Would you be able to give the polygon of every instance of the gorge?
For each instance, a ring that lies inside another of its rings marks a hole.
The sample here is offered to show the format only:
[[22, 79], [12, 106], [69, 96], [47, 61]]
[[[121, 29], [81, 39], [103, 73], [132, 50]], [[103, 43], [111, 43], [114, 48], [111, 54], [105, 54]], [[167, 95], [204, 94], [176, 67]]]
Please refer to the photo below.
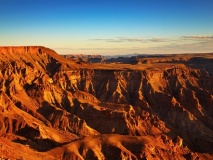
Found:
[[65, 160], [74, 159], [99, 159], [109, 160], [114, 159], [191, 159], [213, 159], [213, 53], [169, 55], [140, 57], [141, 56], [132, 57], [135, 63], [125, 63], [110, 62], [90, 63], [71, 60], [60, 55], [51, 49], [40, 46], [28, 46], [24, 47], [0, 47], [0, 158], [19, 159], [61, 159]]

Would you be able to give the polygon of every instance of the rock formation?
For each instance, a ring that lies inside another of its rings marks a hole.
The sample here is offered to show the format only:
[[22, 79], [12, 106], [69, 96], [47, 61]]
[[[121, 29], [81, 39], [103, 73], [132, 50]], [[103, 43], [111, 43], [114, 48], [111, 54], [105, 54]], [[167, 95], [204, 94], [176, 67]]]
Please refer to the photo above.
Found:
[[0, 47], [0, 152], [0, 158], [21, 159], [105, 159], [207, 159], [213, 159], [213, 79], [212, 75], [213, 61], [213, 54], [187, 55], [181, 55], [154, 57], [137, 60], [141, 63], [130, 64], [80, 63], [64, 58], [49, 48], [39, 47]]
[[79, 63], [82, 62], [93, 63], [97, 63], [104, 62], [106, 59], [106, 57], [99, 55], [88, 55], [78, 54], [75, 54], [71, 55], [61, 55], [65, 58], [70, 59]]

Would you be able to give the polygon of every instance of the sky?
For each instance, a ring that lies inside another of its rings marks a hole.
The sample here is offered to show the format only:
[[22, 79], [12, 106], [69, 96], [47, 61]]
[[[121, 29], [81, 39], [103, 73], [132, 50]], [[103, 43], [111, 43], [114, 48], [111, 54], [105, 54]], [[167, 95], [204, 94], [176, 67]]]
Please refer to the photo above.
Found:
[[146, 54], [182, 53], [213, 52], [213, 0], [0, 0], [0, 46], [44, 46], [53, 49], [60, 54], [95, 54], [108, 55], [131, 54], [135, 53]]

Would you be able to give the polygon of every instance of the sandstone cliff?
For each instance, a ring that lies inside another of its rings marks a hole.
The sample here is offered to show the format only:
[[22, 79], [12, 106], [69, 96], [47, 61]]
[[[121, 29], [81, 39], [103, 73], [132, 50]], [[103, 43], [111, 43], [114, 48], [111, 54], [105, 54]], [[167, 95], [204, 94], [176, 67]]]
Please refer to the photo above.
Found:
[[[0, 132], [1, 136], [0, 143], [0, 158], [23, 159], [33, 158], [38, 159], [89, 159], [193, 159], [197, 158], [204, 159], [212, 159], [213, 147], [213, 79], [212, 75], [213, 55], [209, 54], [198, 56], [188, 55], [184, 61], [180, 61], [180, 56], [175, 62], [171, 62], [168, 57], [162, 57], [161, 61], [153, 60], [147, 64], [142, 63], [133, 65], [127, 64], [91, 64], [75, 62], [60, 56], [52, 50], [44, 47], [0, 47]], [[19, 150], [23, 149], [21, 156], [18, 152], [10, 151], [15, 149]]]

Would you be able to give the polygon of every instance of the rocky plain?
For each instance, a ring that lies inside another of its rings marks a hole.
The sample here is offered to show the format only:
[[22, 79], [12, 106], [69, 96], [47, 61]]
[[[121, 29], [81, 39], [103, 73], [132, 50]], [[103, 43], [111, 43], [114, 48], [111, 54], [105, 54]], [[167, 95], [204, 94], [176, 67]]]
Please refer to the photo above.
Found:
[[144, 160], [207, 160], [213, 159], [213, 53], [165, 55], [147, 55], [124, 58], [106, 59], [102, 57], [92, 57], [94, 61], [88, 56], [83, 60], [78, 57], [62, 56], [50, 49], [38, 46], [30, 46], [28, 47], [0, 47], [0, 159], [21, 160]]

